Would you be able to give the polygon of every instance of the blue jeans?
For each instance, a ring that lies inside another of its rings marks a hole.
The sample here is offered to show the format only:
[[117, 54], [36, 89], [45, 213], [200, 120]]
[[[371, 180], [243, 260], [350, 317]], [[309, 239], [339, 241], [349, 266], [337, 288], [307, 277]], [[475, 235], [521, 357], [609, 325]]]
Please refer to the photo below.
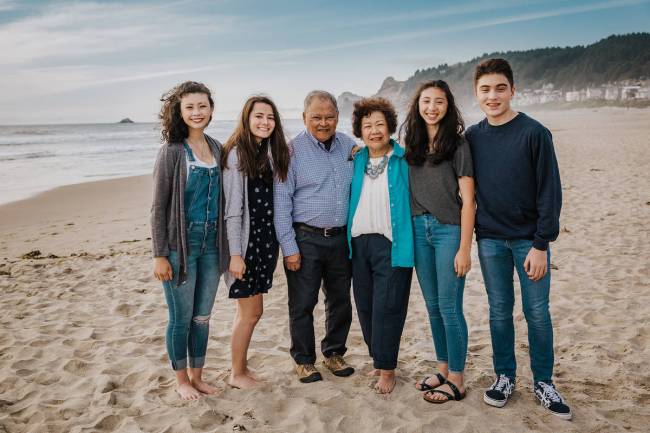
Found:
[[516, 270], [520, 281], [523, 311], [527, 322], [530, 358], [534, 381], [551, 381], [554, 361], [553, 346], [553, 329], [549, 310], [550, 274], [550, 249], [547, 255], [548, 265], [548, 272], [542, 279], [536, 282], [529, 279], [524, 269], [524, 261], [532, 246], [532, 240], [508, 240], [483, 238], [478, 240], [478, 249], [481, 268], [488, 296], [490, 327], [493, 351], [493, 364], [495, 373], [515, 377], [516, 373], [516, 361], [514, 347], [515, 334], [513, 320], [514, 292], [513, 275]]
[[216, 221], [207, 223], [190, 223], [188, 229], [188, 250], [187, 279], [183, 284], [178, 283], [179, 260], [177, 250], [170, 251], [169, 259], [174, 275], [172, 280], [163, 282], [163, 286], [169, 310], [169, 320], [166, 333], [166, 344], [169, 358], [174, 370], [181, 370], [187, 368], [189, 354], [189, 368], [202, 368], [204, 364], [208, 338], [209, 326], [209, 321], [219, 281], [218, 251], [216, 245], [216, 238], [217, 234]]
[[430, 214], [414, 216], [415, 269], [427, 308], [437, 358], [438, 362], [448, 362], [449, 372], [462, 373], [465, 367], [468, 339], [468, 332], [463, 310], [463, 298], [465, 278], [458, 278], [454, 269], [454, 260], [460, 245], [460, 226], [439, 223], [437, 219]]

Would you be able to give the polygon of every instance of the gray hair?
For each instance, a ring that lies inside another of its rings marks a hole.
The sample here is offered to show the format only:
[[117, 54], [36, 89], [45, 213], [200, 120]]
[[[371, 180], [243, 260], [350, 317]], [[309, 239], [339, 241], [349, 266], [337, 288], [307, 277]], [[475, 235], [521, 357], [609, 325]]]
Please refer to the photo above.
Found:
[[335, 97], [330, 93], [326, 91], [320, 90], [313, 90], [305, 97], [304, 104], [304, 112], [307, 112], [308, 107], [309, 107], [314, 99], [329, 100], [335, 108], [337, 113], [339, 112], [337, 102]]

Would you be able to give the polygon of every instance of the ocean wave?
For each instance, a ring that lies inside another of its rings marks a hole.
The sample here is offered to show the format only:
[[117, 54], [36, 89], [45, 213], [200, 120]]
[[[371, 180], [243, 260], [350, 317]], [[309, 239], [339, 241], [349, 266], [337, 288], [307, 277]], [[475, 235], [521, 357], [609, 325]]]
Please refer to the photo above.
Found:
[[12, 161], [28, 159], [32, 159], [47, 158], [56, 157], [57, 155], [52, 152], [45, 151], [41, 152], [34, 152], [17, 155], [0, 156], [0, 161]]

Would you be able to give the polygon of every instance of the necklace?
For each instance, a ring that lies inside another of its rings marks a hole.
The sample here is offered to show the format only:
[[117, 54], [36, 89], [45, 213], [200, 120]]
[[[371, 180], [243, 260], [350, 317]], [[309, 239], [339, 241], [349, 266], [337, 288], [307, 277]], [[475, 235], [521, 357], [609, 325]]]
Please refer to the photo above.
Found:
[[207, 142], [205, 141], [202, 143], [191, 143], [188, 137], [187, 142], [188, 144], [197, 158], [201, 161], [206, 162], [204, 163], [209, 163], [213, 160], [213, 156], [210, 148]]
[[373, 165], [370, 159], [368, 161], [365, 167], [365, 174], [369, 176], [371, 179], [375, 179], [384, 172], [388, 162], [388, 157], [386, 153], [377, 165]]

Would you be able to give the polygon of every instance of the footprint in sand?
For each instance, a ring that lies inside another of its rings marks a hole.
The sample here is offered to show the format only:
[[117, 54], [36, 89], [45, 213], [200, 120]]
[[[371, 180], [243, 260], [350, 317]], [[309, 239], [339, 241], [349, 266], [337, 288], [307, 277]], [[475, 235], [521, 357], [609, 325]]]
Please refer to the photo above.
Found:
[[64, 365], [63, 370], [75, 375], [80, 376], [87, 376], [90, 368], [90, 364], [81, 360], [72, 359], [74, 360], [69, 361]]
[[114, 310], [114, 312], [126, 317], [130, 317], [134, 315], [137, 311], [138, 307], [126, 303], [122, 303], [117, 306]]

